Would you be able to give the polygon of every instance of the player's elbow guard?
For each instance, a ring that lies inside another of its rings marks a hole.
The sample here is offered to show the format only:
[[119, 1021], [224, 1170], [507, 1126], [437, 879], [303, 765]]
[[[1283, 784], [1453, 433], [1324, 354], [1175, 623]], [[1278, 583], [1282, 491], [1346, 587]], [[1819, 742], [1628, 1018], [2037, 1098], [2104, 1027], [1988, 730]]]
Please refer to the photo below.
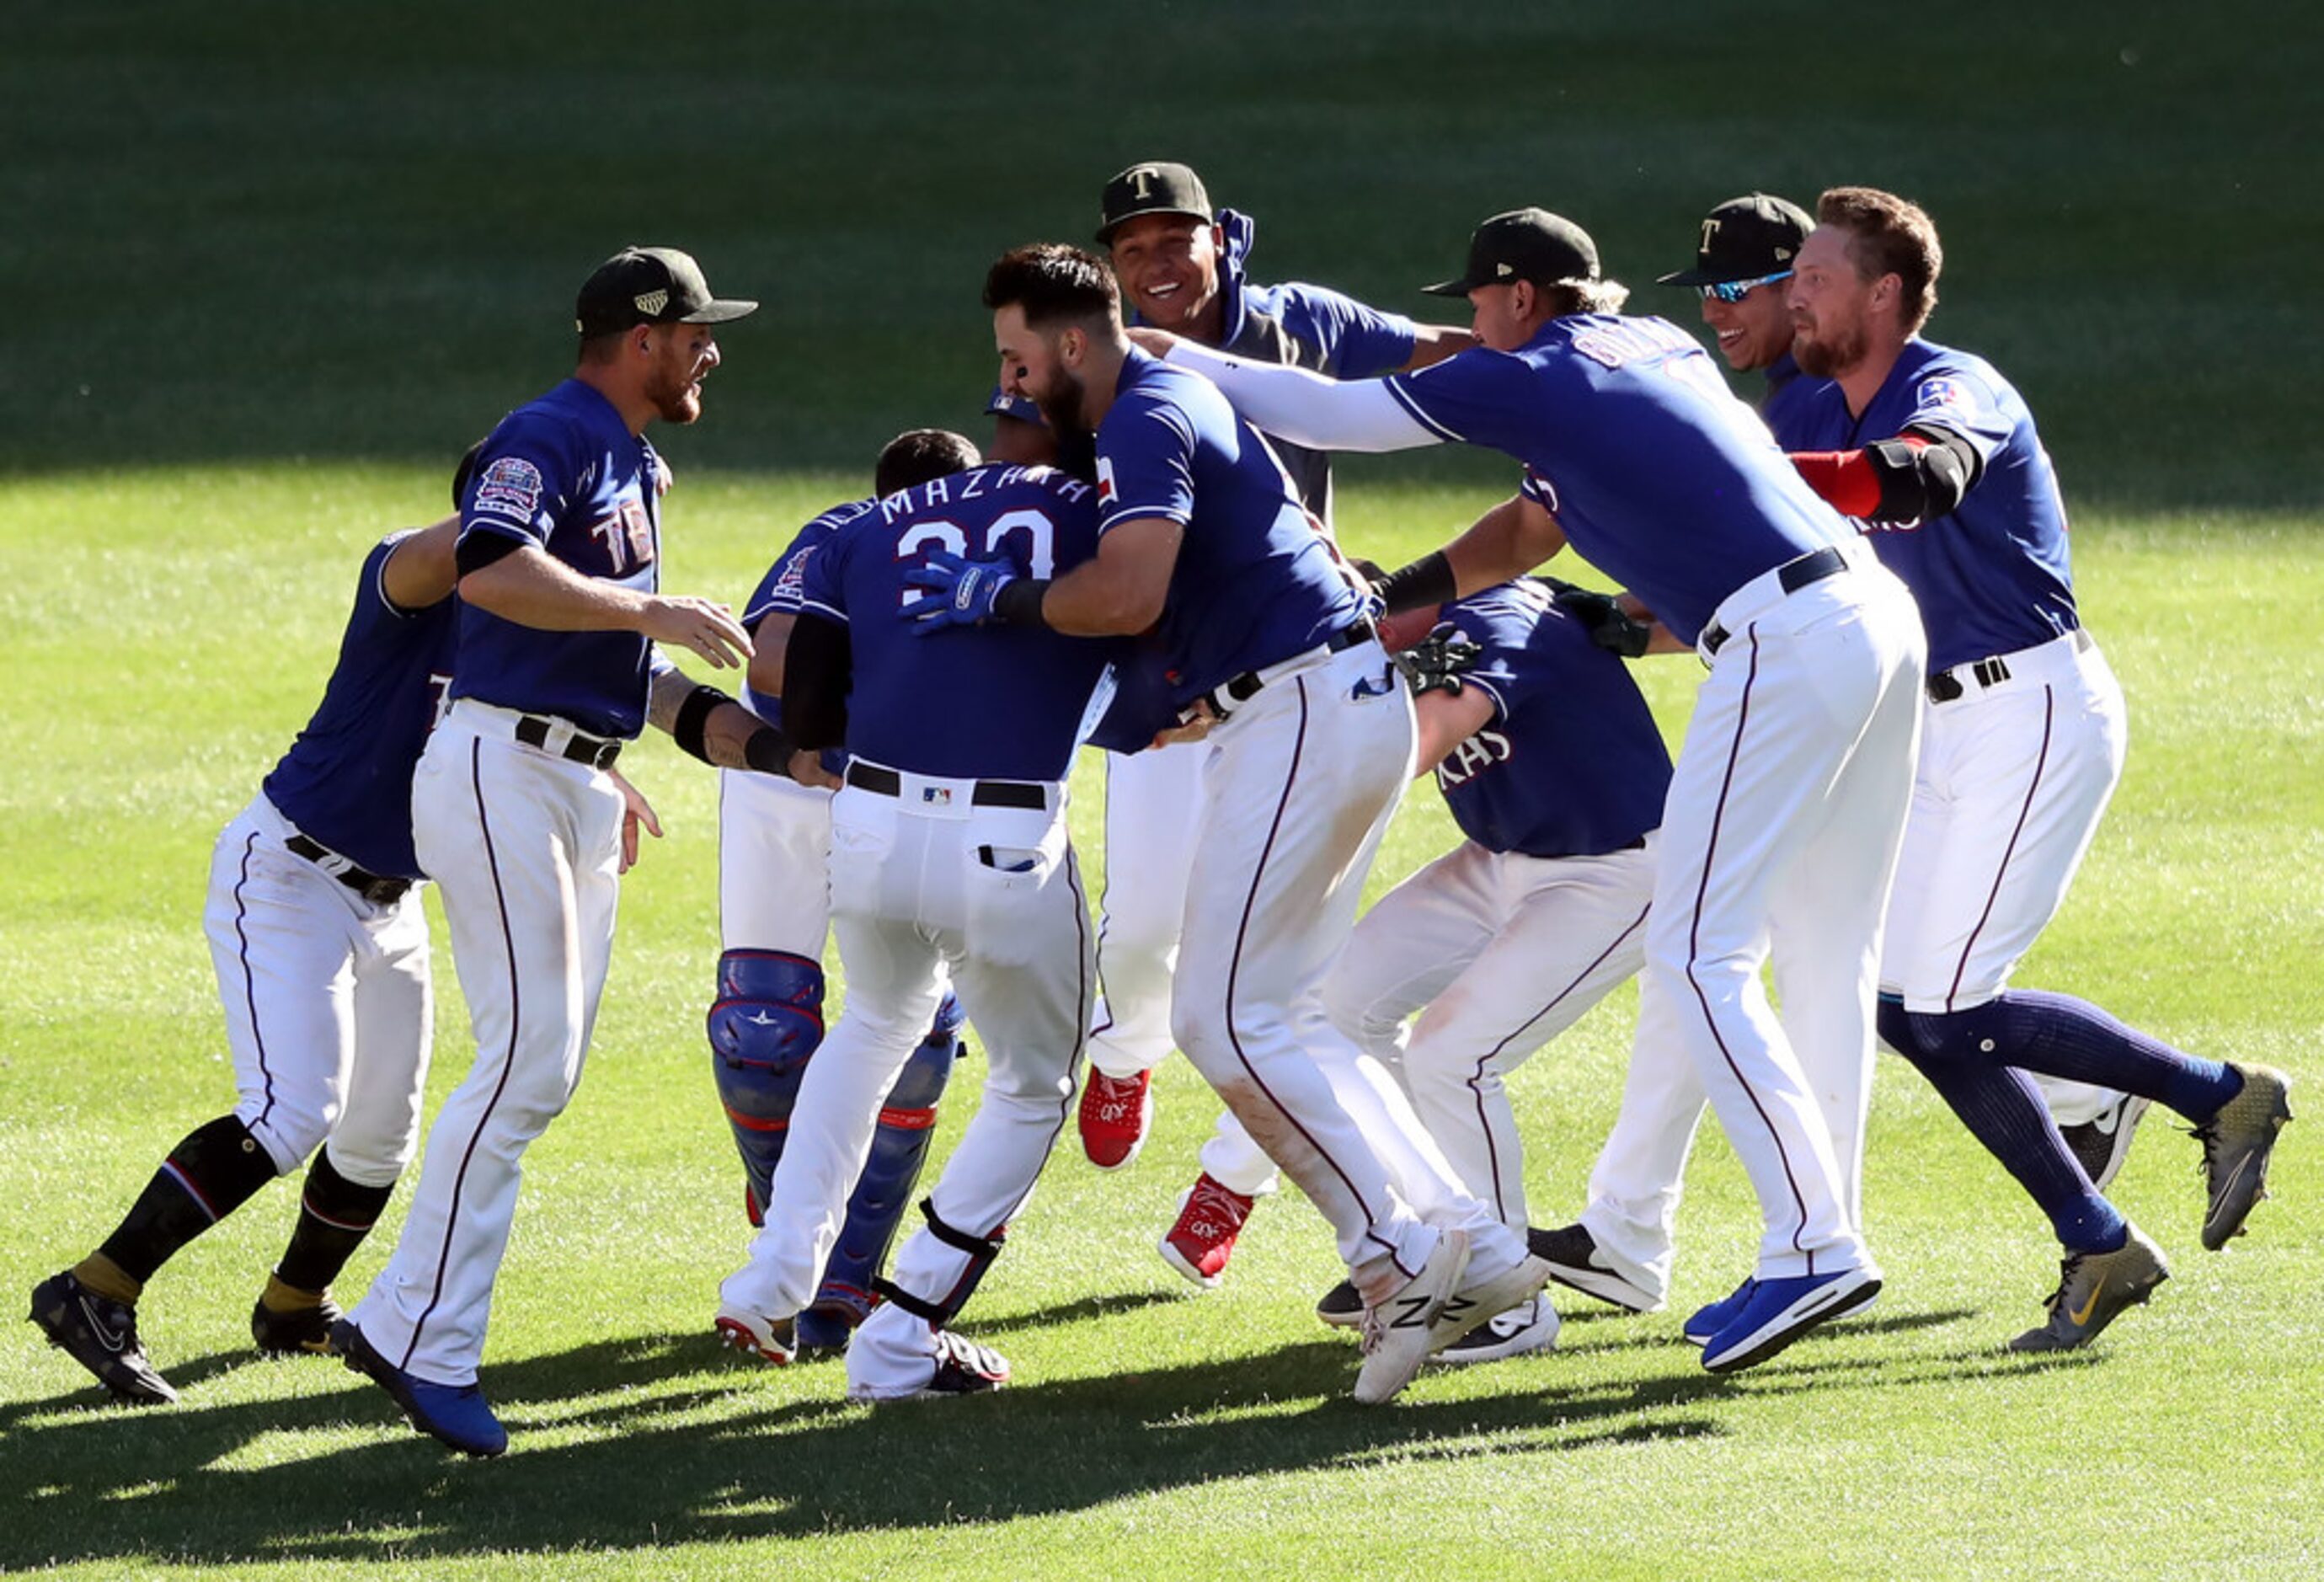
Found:
[[1913, 433], [1868, 446], [1865, 453], [1879, 488], [1878, 502], [1867, 520], [1896, 523], [1928, 520], [1946, 515], [1957, 509], [1978, 477], [1982, 467], [1974, 448], [1960, 436], [1941, 432]]

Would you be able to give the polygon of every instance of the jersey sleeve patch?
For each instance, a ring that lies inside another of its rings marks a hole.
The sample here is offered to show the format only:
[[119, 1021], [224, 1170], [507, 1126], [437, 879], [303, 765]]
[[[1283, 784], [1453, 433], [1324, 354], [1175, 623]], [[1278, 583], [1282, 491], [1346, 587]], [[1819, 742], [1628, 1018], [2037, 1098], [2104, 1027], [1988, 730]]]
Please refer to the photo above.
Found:
[[532, 524], [546, 490], [541, 472], [533, 463], [520, 457], [503, 456], [492, 460], [476, 480], [469, 510], [500, 515], [527, 525]]

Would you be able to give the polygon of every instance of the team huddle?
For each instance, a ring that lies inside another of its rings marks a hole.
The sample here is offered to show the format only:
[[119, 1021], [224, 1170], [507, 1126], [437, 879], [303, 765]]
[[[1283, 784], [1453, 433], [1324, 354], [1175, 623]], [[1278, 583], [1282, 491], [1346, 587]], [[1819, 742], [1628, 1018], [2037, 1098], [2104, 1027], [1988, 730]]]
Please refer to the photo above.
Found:
[[[1097, 252], [1044, 243], [1005, 253], [983, 282], [999, 365], [989, 449], [935, 428], [889, 443], [858, 498], [809, 522], [742, 607], [660, 590], [660, 516], [672, 476], [644, 430], [696, 421], [724, 326], [757, 304], [717, 298], [685, 253], [625, 248], [581, 286], [575, 375], [509, 416], [460, 463], [451, 517], [372, 549], [321, 707], [217, 846], [206, 917], [238, 1081], [236, 1106], [180, 1141], [105, 1243], [32, 1291], [32, 1321], [123, 1402], [177, 1400], [137, 1339], [136, 1302], [166, 1260], [280, 1174], [307, 1169], [296, 1226], [252, 1313], [262, 1350], [332, 1354], [383, 1388], [419, 1430], [476, 1457], [507, 1448], [478, 1374], [526, 1149], [575, 1096], [611, 959], [619, 884], [655, 814], [615, 762], [648, 724], [720, 771], [720, 954], [706, 1038], [756, 1235], [716, 1294], [715, 1334], [766, 1363], [842, 1348], [851, 1401], [981, 1393], [1008, 1382], [1008, 1362], [953, 1328], [1069, 1127], [1093, 1165], [1129, 1166], [1153, 1124], [1153, 1069], [1183, 1050], [1222, 1109], [1159, 1252], [1187, 1280], [1219, 1285], [1247, 1218], [1286, 1176], [1330, 1225], [1348, 1274], [1315, 1310], [1360, 1334], [1355, 1399], [1388, 1402], [1428, 1363], [1487, 1363], [1554, 1345], [1554, 1283], [1639, 1315], [1665, 1306], [1683, 1166], [1707, 1106], [1752, 1180], [1765, 1231], [1731, 1294], [1683, 1321], [1710, 1372], [1747, 1369], [1878, 1298], [1884, 1277], [1860, 1226], [1865, 1130], [1876, 1043], [1914, 1065], [2053, 1226], [2061, 1282], [2017, 1351], [2080, 1347], [2169, 1277], [2164, 1253], [2103, 1195], [2152, 1103], [2186, 1121], [2202, 1155], [2204, 1248], [2243, 1233], [2290, 1107], [2282, 1072], [2184, 1053], [2072, 995], [2012, 985], [2013, 970], [2061, 903], [2124, 766], [2124, 697], [2077, 609], [2059, 486], [2022, 398], [1986, 361], [1923, 339], [1942, 257], [1929, 216], [1891, 193], [1838, 187], [1807, 211], [1757, 192], [1712, 209], [1680, 272], [1729, 368], [1766, 375], [1756, 412], [1673, 322], [1634, 314], [1581, 227], [1535, 208], [1486, 220], [1459, 275], [1424, 291], [1469, 303], [1469, 328], [1419, 323], [1319, 286], [1250, 280], [1255, 228], [1180, 164], [1127, 168], [1102, 190]], [[1535, 1226], [1508, 1074], [1633, 976], [1639, 1011], [1621, 1107], [1571, 1224]], [[1518, 464], [1511, 495], [1434, 553], [1385, 571], [1335, 539], [1330, 457], [1446, 443], [1494, 449]], [[421, 883], [437, 884], [477, 1049], [433, 1124], [395, 1249], [364, 1299], [343, 1312], [330, 1289], [417, 1152], [432, 1013]], [[1365, 878], [1406, 785], [1432, 774], [1462, 838], [1358, 916]], [[1106, 884], [1094, 917], [1067, 829], [1065, 780], [1084, 745], [1104, 751]], [[967, 1029], [982, 1096], [892, 1257]], [[1704, 672], [1674, 760], [1628, 668], [1690, 652]], [[1625, 590], [1610, 597], [1536, 573], [1568, 545]], [[744, 672], [739, 698], [687, 678], [664, 649]], [[825, 1032], [825, 945], [837, 948], [846, 1004]]]

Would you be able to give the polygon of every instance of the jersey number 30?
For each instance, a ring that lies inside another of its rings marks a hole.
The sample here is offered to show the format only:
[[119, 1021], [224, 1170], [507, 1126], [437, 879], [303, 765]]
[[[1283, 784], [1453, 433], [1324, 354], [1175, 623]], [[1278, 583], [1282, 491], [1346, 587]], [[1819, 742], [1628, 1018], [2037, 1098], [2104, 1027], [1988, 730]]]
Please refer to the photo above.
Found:
[[[940, 550], [963, 558], [993, 559], [1006, 554], [1027, 576], [1042, 580], [1053, 577], [1055, 527], [1048, 514], [1037, 509], [1019, 509], [1007, 512], [980, 528], [981, 544], [972, 556], [968, 532], [954, 522], [936, 518], [918, 523], [899, 537], [896, 550], [899, 560], [916, 560]], [[908, 587], [901, 591], [899, 605], [908, 607], [925, 595], [923, 590]], [[1010, 535], [1021, 536], [1021, 554], [1008, 554]]]

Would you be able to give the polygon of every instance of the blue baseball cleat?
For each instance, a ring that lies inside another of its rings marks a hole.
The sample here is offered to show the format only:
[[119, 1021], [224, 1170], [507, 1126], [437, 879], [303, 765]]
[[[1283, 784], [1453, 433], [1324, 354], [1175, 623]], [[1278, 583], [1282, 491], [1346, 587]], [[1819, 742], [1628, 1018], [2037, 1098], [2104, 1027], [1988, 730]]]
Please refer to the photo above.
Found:
[[1815, 1327], [1868, 1304], [1878, 1294], [1882, 1281], [1877, 1270], [1867, 1264], [1830, 1274], [1758, 1280], [1750, 1284], [1748, 1298], [1704, 1347], [1702, 1365], [1712, 1373], [1736, 1372], [1773, 1357]]
[[393, 1398], [413, 1427], [452, 1448], [472, 1457], [487, 1457], [500, 1456], [507, 1448], [509, 1437], [486, 1402], [479, 1385], [452, 1386], [420, 1380], [392, 1365], [374, 1348], [353, 1321], [343, 1318], [331, 1327], [330, 1338], [348, 1368], [372, 1379]]
[[1707, 1345], [1741, 1311], [1757, 1284], [1755, 1278], [1747, 1277], [1729, 1296], [1701, 1308], [1687, 1319], [1683, 1327], [1683, 1336], [1688, 1342], [1700, 1346]]

